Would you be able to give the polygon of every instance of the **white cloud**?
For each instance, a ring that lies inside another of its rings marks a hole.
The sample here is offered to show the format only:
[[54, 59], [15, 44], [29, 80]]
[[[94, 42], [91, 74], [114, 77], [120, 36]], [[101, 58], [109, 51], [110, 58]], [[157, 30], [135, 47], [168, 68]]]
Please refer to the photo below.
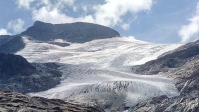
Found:
[[[53, 10], [49, 10], [48, 8], [43, 8], [33, 12], [33, 18], [36, 20], [41, 20], [45, 22], [58, 23], [56, 22], [57, 20], [62, 21], [59, 23], [67, 22], [78, 21], [76, 20], [90, 22], [92, 21], [87, 21], [88, 19], [88, 17], [93, 19], [92, 22], [103, 25], [108, 26], [114, 26], [120, 24], [118, 23], [123, 23], [121, 17], [125, 15], [127, 12], [136, 13], [140, 11], [146, 10], [150, 10], [150, 9], [152, 5], [152, 0], [111, 0], [105, 0], [105, 4], [99, 5], [97, 6], [93, 6], [93, 9], [96, 9], [96, 11], [94, 15], [88, 15], [84, 17], [77, 18], [73, 18], [68, 16], [63, 13], [62, 14], [58, 8], [54, 8]], [[84, 6], [82, 7], [84, 11], [87, 11], [87, 8], [88, 7]], [[122, 24], [124, 28], [128, 28], [128, 25]], [[71, 4], [73, 3], [72, 1]], [[50, 15], [48, 16], [45, 15]], [[57, 19], [58, 18], [60, 19]]]
[[144, 10], [150, 10], [150, 9], [152, 5], [152, 0], [105, 0], [105, 4], [98, 6], [97, 11], [95, 15], [96, 23], [97, 23], [108, 26], [114, 26], [120, 24], [118, 23], [123, 23], [122, 19], [120, 18], [123, 16], [128, 12], [134, 13], [134, 14]]
[[187, 25], [182, 26], [181, 30], [179, 31], [179, 35], [181, 38], [181, 42], [184, 43], [190, 40], [192, 36], [193, 36], [198, 33], [199, 33], [199, 1], [197, 4], [197, 8], [195, 16], [189, 19], [190, 23]]
[[23, 30], [24, 21], [23, 20], [19, 18], [19, 19], [12, 21], [9, 22], [7, 26], [7, 29], [12, 29], [15, 33], [19, 33], [23, 31], [24, 29]]
[[123, 23], [125, 24], [121, 25], [124, 30], [128, 30], [130, 28], [130, 24]]
[[[73, 6], [75, 0], [40, 0], [39, 4], [44, 6], [42, 6], [42, 7], [38, 9], [39, 8], [34, 8], [32, 11], [32, 16], [33, 20], [37, 20], [49, 23], [56, 24], [65, 23], [69, 23], [76, 22], [77, 19], [74, 18], [66, 15], [64, 12], [67, 12], [69, 11], [64, 7], [69, 6], [72, 8], [73, 8], [74, 12], [78, 10], [77, 9], [75, 6]], [[64, 11], [63, 10], [64, 8]]]
[[75, 0], [40, 0], [43, 1], [41, 2], [45, 4], [42, 4], [49, 8], [55, 8], [60, 10], [64, 8], [66, 8], [66, 6], [73, 6]]
[[69, 5], [72, 6], [73, 5], [75, 0], [57, 0], [62, 2], [59, 3], [63, 2], [61, 3], [64, 3], [65, 5]]
[[81, 8], [86, 12], [87, 12], [87, 8], [88, 7], [84, 6]]
[[132, 39], [136, 40], [137, 39], [133, 36], [130, 36], [125, 38], [131, 39], [134, 40]]
[[89, 15], [88, 16], [84, 16], [79, 18], [76, 18], [75, 22], [84, 22], [95, 23], [95, 21], [93, 17], [94, 16]]
[[93, 17], [91, 16], [86, 16], [77, 18], [73, 18], [68, 16], [63, 13], [59, 12], [59, 10], [55, 8], [52, 10], [46, 7], [42, 7], [42, 8], [38, 10], [34, 10], [32, 13], [33, 19], [35, 20], [39, 20], [45, 22], [54, 24], [67, 23], [80, 22], [78, 21], [85, 22], [89, 22], [93, 23], [94, 21]]
[[38, 10], [34, 10], [32, 13], [33, 19], [35, 20], [39, 20], [45, 22], [51, 23], [54, 24], [65, 23], [69, 23], [74, 22], [74, 18], [67, 16], [63, 13], [59, 12], [58, 9], [55, 8], [53, 9], [52, 10], [46, 7], [43, 7]]
[[[68, 5], [69, 6], [73, 5], [75, 0], [16, 0], [16, 2], [19, 8], [32, 9], [36, 8], [38, 6], [43, 5], [47, 6], [56, 7], [62, 8], [65, 6], [63, 5]], [[31, 4], [34, 2], [36, 2], [36, 5], [33, 5], [33, 7], [31, 7]]]
[[[124, 23], [124, 19], [123, 16], [128, 12], [132, 13], [132, 15], [134, 15], [139, 12], [141, 11], [145, 11], [150, 10], [151, 7], [153, 3], [152, 0], [105, 0], [104, 4], [100, 4], [93, 6], [89, 4], [83, 4], [81, 9], [85, 12], [79, 17], [75, 18], [65, 14], [69, 12], [65, 12], [69, 6], [75, 13], [77, 11], [77, 7], [75, 3], [74, 5], [75, 0], [35, 0], [35, 2], [41, 4], [38, 6], [42, 6], [40, 8], [36, 7], [32, 8], [32, 16], [33, 20], [39, 20], [45, 22], [56, 24], [61, 23], [84, 22], [87, 22], [99, 24], [107, 26], [111, 26], [113, 27], [117, 25], [121, 26], [123, 29], [127, 30], [129, 27], [129, 25]], [[23, 7], [29, 8], [33, 0], [28, 0], [27, 4]], [[130, 21], [130, 22], [134, 20], [134, 18], [133, 17]], [[87, 11], [91, 15], [86, 15], [88, 14]], [[21, 1], [23, 0], [19, 0], [17, 1]]]
[[0, 35], [10, 35], [12, 34], [8, 33], [6, 29], [2, 29], [1, 27], [0, 31]]
[[74, 6], [73, 9], [74, 12], [77, 12], [77, 7]]
[[19, 8], [31, 9], [30, 8], [30, 4], [36, 0], [17, 0], [16, 3], [17, 3]]

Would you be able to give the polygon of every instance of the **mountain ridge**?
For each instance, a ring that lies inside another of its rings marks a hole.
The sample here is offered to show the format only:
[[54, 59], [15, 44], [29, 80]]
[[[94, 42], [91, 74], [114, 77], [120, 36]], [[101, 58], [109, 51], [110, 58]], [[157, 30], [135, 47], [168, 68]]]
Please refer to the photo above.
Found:
[[68, 46], [72, 43], [82, 43], [89, 42], [96, 39], [105, 39], [115, 37], [120, 37], [121, 35], [116, 31], [108, 27], [96, 24], [90, 23], [79, 22], [75, 23], [57, 24], [46, 23], [39, 21], [35, 21], [34, 24], [25, 31], [18, 35], [1, 35], [0, 38], [0, 52], [5, 53], [11, 53], [13, 54], [25, 48], [26, 44], [27, 43], [23, 41], [23, 37], [29, 37], [29, 39], [34, 40], [40, 42], [51, 43], [49, 44], [57, 45], [63, 47]]
[[89, 23], [80, 22], [74, 23], [61, 24], [57, 24], [45, 23], [40, 21], [36, 21], [34, 24], [25, 31], [20, 34], [22, 36], [28, 36], [34, 39], [42, 41], [52, 41], [56, 39], [62, 39], [65, 41], [75, 43], [83, 43], [94, 40], [95, 39], [102, 39], [116, 37], [121, 35], [116, 31], [110, 28], [100, 25]]

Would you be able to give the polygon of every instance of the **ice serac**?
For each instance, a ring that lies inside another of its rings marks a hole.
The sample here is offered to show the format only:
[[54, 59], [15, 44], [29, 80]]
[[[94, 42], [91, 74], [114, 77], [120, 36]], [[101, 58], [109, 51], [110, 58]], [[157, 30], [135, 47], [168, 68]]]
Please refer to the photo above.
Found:
[[51, 41], [57, 39], [62, 39], [65, 41], [73, 43], [83, 43], [91, 41], [97, 39], [103, 39], [115, 37], [119, 37], [120, 35], [118, 32], [110, 28], [103, 26], [95, 24], [89, 23], [85, 23], [81, 22], [64, 24], [55, 24], [45, 23], [38, 21], [36, 21], [32, 27], [28, 28], [25, 32], [21, 33], [22, 36], [29, 36], [33, 39], [43, 41]]

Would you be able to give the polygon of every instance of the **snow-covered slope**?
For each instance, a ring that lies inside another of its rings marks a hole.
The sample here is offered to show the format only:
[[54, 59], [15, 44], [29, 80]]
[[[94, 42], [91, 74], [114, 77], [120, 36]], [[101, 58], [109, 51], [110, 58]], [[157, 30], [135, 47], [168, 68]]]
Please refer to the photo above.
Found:
[[127, 106], [132, 106], [136, 104], [141, 101], [157, 96], [164, 95], [171, 97], [178, 95], [178, 92], [175, 87], [175, 81], [169, 79], [162, 75], [149, 75], [151, 76], [132, 74], [131, 66], [143, 64], [148, 61], [155, 59], [160, 55], [166, 52], [174, 49], [180, 46], [180, 44], [157, 44], [140, 41], [133, 38], [120, 37], [116, 37], [107, 39], [96, 40], [82, 44], [72, 44], [66, 47], [62, 47], [55, 45], [33, 41], [28, 39], [27, 37], [23, 37], [26, 47], [22, 50], [15, 54], [21, 55], [26, 58], [30, 62], [56, 62], [62, 65], [59, 69], [64, 73], [61, 84], [56, 87], [51, 89], [47, 91], [36, 93], [30, 93], [30, 95], [39, 96], [50, 98], [56, 98], [63, 99], [75, 103], [91, 106], [96, 105], [100, 107], [108, 109], [124, 105]]

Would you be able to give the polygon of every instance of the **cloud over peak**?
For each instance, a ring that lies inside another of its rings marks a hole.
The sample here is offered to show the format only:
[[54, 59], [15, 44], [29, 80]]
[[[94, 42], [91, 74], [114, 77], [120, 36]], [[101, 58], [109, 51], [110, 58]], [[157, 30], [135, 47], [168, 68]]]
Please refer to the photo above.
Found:
[[[83, 12], [82, 14], [78, 14], [79, 16], [75, 18], [69, 15], [65, 12], [63, 12], [69, 8], [75, 12], [73, 13], [77, 13], [77, 4], [76, 5], [77, 0], [31, 0], [27, 0], [25, 4], [21, 4], [22, 1], [25, 1], [23, 0], [18, 0], [18, 3], [17, 1], [19, 7], [23, 7], [27, 9], [32, 9], [32, 16], [33, 20], [39, 20], [45, 22], [56, 24], [63, 23], [83, 22], [87, 22], [99, 24], [112, 27], [116, 26], [120, 26], [125, 30], [129, 28], [130, 24], [124, 24], [126, 23], [123, 17], [128, 12], [132, 13], [132, 15], [134, 15], [139, 12], [142, 11], [150, 10], [153, 3], [152, 0], [104, 0], [104, 3], [102, 4], [93, 5], [89, 4], [81, 4], [85, 7], [79, 9], [83, 10], [79, 12], [78, 13]], [[31, 4], [31, 3], [39, 4], [40, 7], [34, 6], [36, 7], [30, 8]], [[135, 18], [130, 18], [131, 21], [135, 20], [133, 19]], [[88, 11], [93, 13], [87, 13]], [[88, 7], [93, 7], [91, 8], [86, 8]]]
[[[147, 10], [151, 10], [150, 9], [152, 5], [152, 0], [105, 0], [105, 4], [101, 5], [99, 5], [96, 14], [95, 12], [95, 17], [96, 23], [97, 23], [108, 26], [113, 26], [117, 25], [121, 23], [123, 23], [123, 21], [121, 17], [125, 15], [127, 12], [131, 12], [131, 13], [135, 14], [141, 11]], [[132, 19], [133, 21], [133, 18]]]

